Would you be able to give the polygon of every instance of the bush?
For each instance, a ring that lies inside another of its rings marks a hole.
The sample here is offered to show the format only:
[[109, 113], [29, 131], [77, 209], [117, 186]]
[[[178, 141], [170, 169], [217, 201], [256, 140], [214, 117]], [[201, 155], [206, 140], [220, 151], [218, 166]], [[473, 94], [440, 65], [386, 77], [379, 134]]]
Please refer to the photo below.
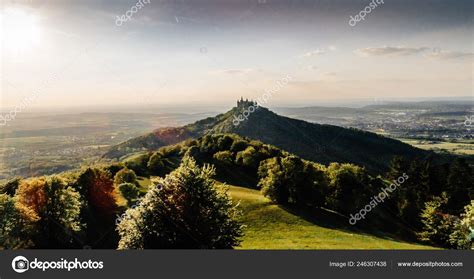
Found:
[[225, 163], [226, 164], [231, 165], [233, 162], [233, 153], [229, 151], [219, 151], [213, 155], [213, 158], [220, 161]]
[[150, 154], [146, 153], [142, 154], [138, 154], [126, 159], [124, 163], [127, 168], [133, 170], [137, 175], [144, 176], [148, 175], [148, 163], [150, 158]]
[[136, 202], [139, 196], [139, 190], [135, 184], [129, 183], [123, 183], [119, 185], [118, 188], [123, 197], [127, 200], [127, 204], [129, 207], [134, 205]]
[[16, 194], [15, 193], [21, 182], [21, 179], [19, 178], [15, 178], [0, 186], [0, 194], [6, 194], [12, 197]]
[[237, 152], [245, 150], [247, 148], [248, 144], [246, 141], [240, 139], [236, 139], [231, 146], [230, 151], [235, 152]]
[[149, 171], [152, 175], [158, 175], [163, 174], [164, 170], [164, 168], [163, 155], [159, 152], [155, 152], [150, 158], [147, 164], [147, 167]]
[[125, 183], [137, 184], [137, 177], [134, 171], [126, 168], [124, 168], [116, 173], [114, 180], [115, 185], [119, 185]]
[[119, 249], [166, 248], [203, 248], [208, 249], [231, 248], [236, 246], [240, 243], [239, 239], [242, 234], [242, 227], [236, 219], [237, 211], [227, 194], [218, 192], [211, 177], [214, 173], [214, 168], [207, 166], [199, 168], [191, 157], [185, 157], [179, 167], [148, 192], [137, 207], [127, 210], [124, 217], [117, 227], [120, 236]]

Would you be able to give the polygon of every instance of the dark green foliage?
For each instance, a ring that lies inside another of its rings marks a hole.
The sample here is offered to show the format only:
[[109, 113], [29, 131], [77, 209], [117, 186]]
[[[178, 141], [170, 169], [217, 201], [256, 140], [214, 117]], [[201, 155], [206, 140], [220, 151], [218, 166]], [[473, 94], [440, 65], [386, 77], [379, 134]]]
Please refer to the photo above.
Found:
[[224, 163], [229, 165], [233, 164], [234, 160], [234, 156], [232, 152], [227, 150], [226, 151], [222, 151], [216, 152], [213, 156], [213, 158]]
[[0, 249], [14, 249], [27, 248], [33, 245], [31, 241], [31, 234], [33, 230], [33, 226], [35, 221], [27, 218], [28, 214], [27, 213], [28, 209], [18, 204], [16, 199], [6, 194], [0, 194]]
[[164, 165], [163, 154], [159, 152], [155, 152], [150, 158], [147, 164], [148, 169], [150, 174], [155, 175], [162, 175], [164, 171]]
[[148, 163], [150, 158], [150, 154], [148, 153], [140, 153], [142, 154], [133, 155], [132, 157], [128, 158], [124, 161], [125, 166], [129, 169], [133, 170], [137, 175], [144, 176], [148, 175]]
[[240, 223], [236, 220], [237, 212], [227, 194], [218, 192], [211, 177], [214, 173], [214, 169], [208, 166], [199, 168], [191, 157], [185, 157], [179, 167], [148, 192], [137, 207], [126, 211], [126, 215], [117, 227], [121, 237], [118, 249], [162, 248], [187, 248], [216, 249], [231, 248], [238, 245], [242, 230]]
[[295, 156], [287, 156], [285, 157], [275, 157], [261, 162], [258, 172], [260, 179], [258, 186], [261, 188], [263, 194], [275, 202], [282, 204], [292, 204], [301, 207], [308, 207], [321, 206], [323, 203], [323, 194], [327, 189], [327, 179], [324, 173], [318, 166], [313, 163], [304, 161]]
[[348, 214], [363, 207], [370, 199], [370, 197], [373, 192], [371, 185], [371, 179], [365, 169], [351, 164], [345, 164], [331, 163], [327, 169], [327, 173], [329, 181], [329, 187], [326, 199], [326, 204], [329, 208], [339, 212]]
[[124, 164], [121, 162], [117, 163], [114, 163], [109, 165], [104, 168], [105, 171], [110, 173], [111, 175], [111, 177], [115, 177], [116, 174], [121, 170], [125, 168], [125, 164]]
[[39, 232], [34, 238], [35, 248], [73, 248], [79, 246], [74, 236], [81, 230], [82, 225], [80, 219], [81, 203], [80, 198], [80, 194], [72, 188], [68, 186], [58, 177], [54, 177], [48, 179], [44, 190], [46, 198], [46, 202], [43, 209], [39, 213], [40, 220], [37, 225]]
[[0, 186], [0, 194], [6, 194], [13, 197], [15, 194], [16, 190], [19, 186], [21, 181], [21, 178], [16, 178], [12, 179], [3, 185]]
[[447, 190], [449, 193], [449, 197], [448, 204], [449, 212], [457, 215], [463, 212], [464, 206], [468, 205], [471, 200], [474, 200], [474, 175], [471, 169], [464, 159], [456, 159], [451, 165], [449, 171], [449, 175], [447, 179]]
[[134, 171], [126, 168], [123, 168], [123, 169], [117, 172], [114, 178], [114, 181], [115, 185], [119, 185], [124, 183], [128, 183], [136, 185], [137, 183], [137, 177]]
[[245, 150], [247, 148], [248, 144], [246, 141], [237, 139], [236, 141], [235, 139], [231, 146], [230, 151], [235, 152], [237, 152]]
[[127, 182], [120, 184], [119, 183], [118, 188], [122, 196], [127, 200], [127, 204], [129, 207], [134, 205], [136, 202], [138, 198], [140, 193], [138, 187], [133, 183], [125, 183]]

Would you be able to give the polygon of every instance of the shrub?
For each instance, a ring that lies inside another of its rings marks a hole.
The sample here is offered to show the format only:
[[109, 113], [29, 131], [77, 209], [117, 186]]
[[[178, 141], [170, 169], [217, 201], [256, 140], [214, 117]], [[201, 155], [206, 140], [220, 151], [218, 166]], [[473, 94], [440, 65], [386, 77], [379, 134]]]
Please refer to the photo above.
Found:
[[242, 234], [242, 227], [236, 219], [237, 211], [226, 193], [218, 192], [211, 177], [214, 173], [214, 168], [207, 166], [199, 168], [191, 157], [185, 157], [179, 167], [148, 192], [137, 207], [127, 210], [123, 219], [118, 226], [118, 231], [120, 236], [119, 249], [164, 248], [204, 248], [208, 249], [231, 248], [239, 244], [239, 239]]
[[126, 168], [123, 168], [123, 169], [117, 172], [115, 176], [114, 181], [115, 185], [119, 185], [123, 183], [127, 183], [136, 184], [137, 182], [137, 177], [134, 171]]
[[230, 151], [235, 152], [237, 152], [245, 150], [247, 148], [248, 144], [246, 141], [240, 139], [236, 139], [231, 146]]
[[139, 196], [139, 190], [135, 184], [129, 183], [123, 183], [119, 185], [118, 188], [123, 197], [127, 200], [127, 204], [129, 207], [135, 204]]
[[139, 154], [129, 157], [131, 158], [126, 159], [124, 163], [127, 168], [133, 170], [137, 175], [144, 176], [148, 175], [148, 163], [150, 158], [150, 154], [146, 153], [142, 153], [144, 154]]
[[15, 193], [21, 182], [21, 179], [19, 178], [15, 178], [0, 186], [0, 194], [6, 194], [13, 197], [15, 194]]
[[214, 159], [221, 161], [229, 165], [231, 165], [233, 162], [233, 153], [229, 151], [220, 151], [216, 153], [213, 156]]
[[149, 171], [152, 175], [158, 175], [163, 173], [164, 172], [164, 168], [163, 155], [159, 152], [155, 152], [150, 158], [147, 164], [147, 167]]

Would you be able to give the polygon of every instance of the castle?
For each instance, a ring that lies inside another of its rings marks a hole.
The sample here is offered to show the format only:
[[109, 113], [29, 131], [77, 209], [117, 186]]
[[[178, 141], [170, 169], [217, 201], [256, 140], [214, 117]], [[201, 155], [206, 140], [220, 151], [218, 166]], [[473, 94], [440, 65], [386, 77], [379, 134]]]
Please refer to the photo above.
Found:
[[240, 107], [245, 108], [252, 106], [258, 106], [256, 101], [255, 103], [255, 101], [246, 99], [244, 100], [242, 96], [240, 100], [237, 100], [237, 107], [240, 108]]

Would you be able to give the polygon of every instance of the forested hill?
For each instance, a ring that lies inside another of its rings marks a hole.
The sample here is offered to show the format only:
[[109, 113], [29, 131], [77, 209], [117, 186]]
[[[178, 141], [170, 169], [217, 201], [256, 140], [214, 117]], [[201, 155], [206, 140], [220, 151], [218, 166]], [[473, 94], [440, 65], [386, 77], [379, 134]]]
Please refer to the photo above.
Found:
[[[206, 134], [219, 133], [233, 133], [273, 145], [298, 155], [305, 159], [324, 164], [328, 164], [332, 162], [351, 163], [366, 167], [369, 171], [379, 173], [387, 170], [389, 161], [398, 154], [407, 158], [426, 156], [430, 153], [396, 140], [381, 136], [373, 133], [330, 125], [322, 125], [280, 116], [266, 108], [260, 107], [251, 113], [247, 113], [251, 107], [253, 103], [243, 101], [226, 113], [198, 121], [182, 127], [160, 129], [148, 134], [135, 138], [111, 148], [104, 156], [110, 158], [118, 158], [131, 153], [144, 150], [154, 150], [162, 146], [176, 143], [191, 138], [196, 138]], [[242, 121], [236, 120], [241, 116]], [[247, 118], [243, 117], [244, 111]]]

